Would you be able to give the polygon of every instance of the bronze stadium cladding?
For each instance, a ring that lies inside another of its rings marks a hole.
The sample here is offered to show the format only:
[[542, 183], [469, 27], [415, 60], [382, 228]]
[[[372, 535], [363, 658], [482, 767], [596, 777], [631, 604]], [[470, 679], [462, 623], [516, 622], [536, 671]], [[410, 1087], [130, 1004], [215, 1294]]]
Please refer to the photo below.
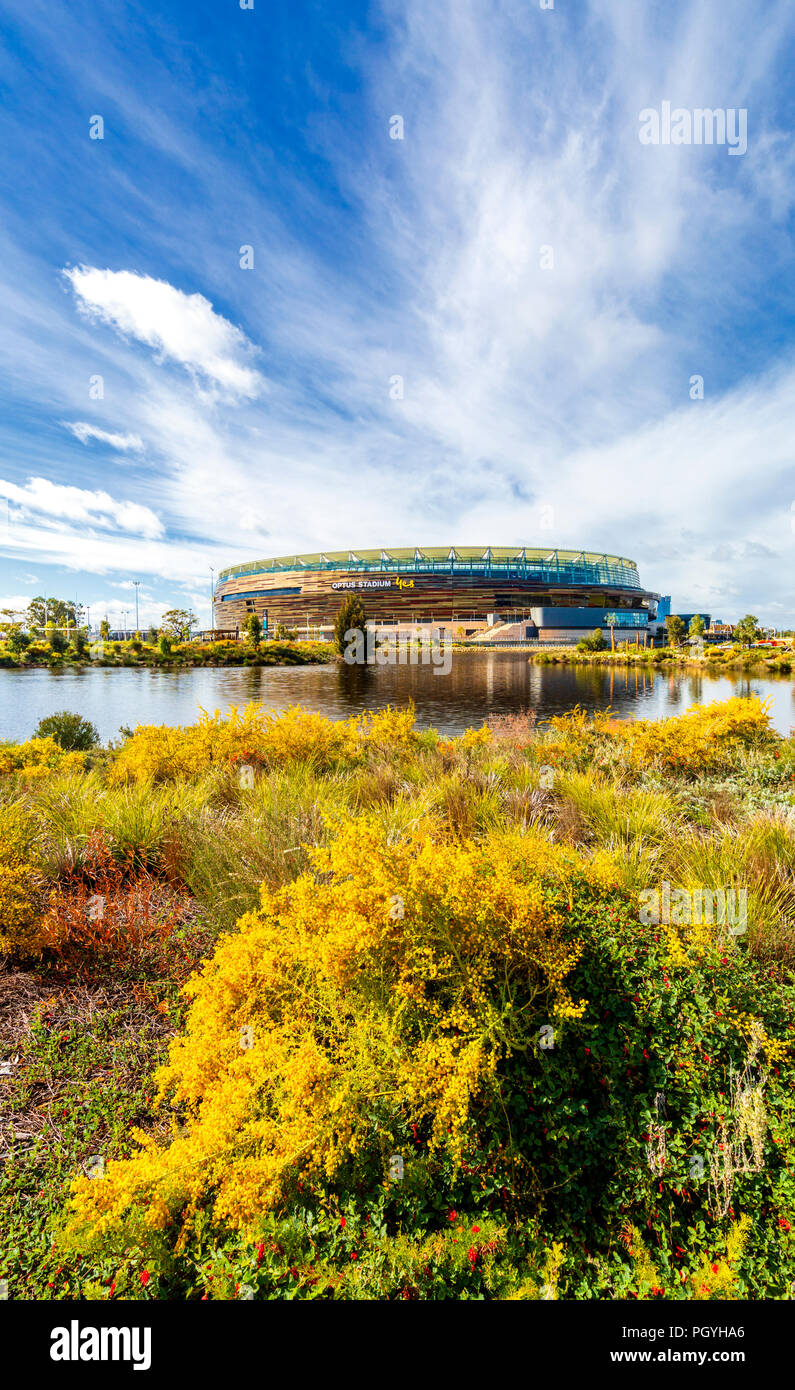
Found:
[[[577, 571], [567, 559], [566, 582], [554, 582], [546, 564], [543, 579], [537, 572], [524, 578], [507, 572], [504, 562], [494, 561], [495, 573], [482, 572], [491, 568], [480, 550], [476, 559], [458, 559], [442, 570], [440, 558], [429, 561], [435, 572], [423, 572], [424, 555], [412, 564], [402, 556], [396, 573], [391, 554], [378, 569], [378, 560], [360, 560], [368, 552], [358, 552], [355, 563], [312, 557], [295, 568], [287, 568], [285, 561], [265, 561], [221, 573], [215, 594], [215, 624], [220, 628], [242, 628], [249, 613], [256, 612], [272, 630], [278, 623], [290, 628], [306, 625], [331, 625], [345, 595], [353, 592], [361, 597], [368, 617], [385, 623], [429, 621], [482, 621], [489, 614], [519, 611], [529, 606], [600, 607], [640, 608], [648, 595], [641, 589], [635, 565], [618, 557], [588, 556], [588, 560], [610, 562], [597, 571], [589, 562], [582, 565], [588, 577], [577, 583]], [[591, 580], [591, 573], [606, 574], [602, 582]], [[510, 565], [519, 566], [514, 550]], [[482, 570], [468, 572], [470, 562]]]

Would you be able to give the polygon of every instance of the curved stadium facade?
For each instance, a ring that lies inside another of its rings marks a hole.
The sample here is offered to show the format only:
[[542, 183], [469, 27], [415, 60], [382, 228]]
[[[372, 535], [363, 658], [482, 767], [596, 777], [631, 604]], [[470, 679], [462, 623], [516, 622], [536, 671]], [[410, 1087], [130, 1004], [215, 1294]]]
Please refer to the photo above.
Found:
[[238, 565], [220, 572], [214, 596], [214, 627], [241, 631], [249, 614], [256, 613], [270, 635], [280, 626], [330, 637], [335, 616], [346, 593], [360, 595], [369, 621], [377, 628], [429, 627], [450, 638], [475, 640], [538, 638], [551, 641], [584, 635], [614, 618], [616, 639], [633, 637], [656, 620], [659, 595], [643, 590], [635, 562], [617, 555], [547, 548], [445, 547], [344, 551], [278, 557]]

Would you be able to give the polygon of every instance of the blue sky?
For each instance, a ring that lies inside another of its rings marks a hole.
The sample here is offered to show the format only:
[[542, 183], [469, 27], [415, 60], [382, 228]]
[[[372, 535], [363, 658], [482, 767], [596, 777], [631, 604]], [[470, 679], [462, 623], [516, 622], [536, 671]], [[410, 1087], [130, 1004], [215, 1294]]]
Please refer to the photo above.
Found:
[[[795, 624], [795, 388], [793, 243], [795, 17], [789, 0], [594, 0], [433, 0], [368, 5], [275, 0], [142, 4], [2, 3], [0, 282], [3, 302], [0, 488], [0, 606], [19, 608], [40, 591], [77, 598], [118, 621], [140, 579], [142, 623], [174, 605], [192, 605], [207, 623], [210, 567], [303, 550], [418, 544], [551, 545], [613, 551], [637, 559], [645, 585], [674, 595], [674, 607], [730, 618], [749, 610], [777, 626]], [[643, 145], [638, 115], [668, 99], [674, 107], [747, 110], [748, 151], [734, 158], [726, 145]], [[704, 377], [704, 399], [691, 399], [691, 377]], [[90, 139], [91, 117], [103, 118], [104, 139]], [[240, 267], [243, 246], [253, 247], [253, 268]]]

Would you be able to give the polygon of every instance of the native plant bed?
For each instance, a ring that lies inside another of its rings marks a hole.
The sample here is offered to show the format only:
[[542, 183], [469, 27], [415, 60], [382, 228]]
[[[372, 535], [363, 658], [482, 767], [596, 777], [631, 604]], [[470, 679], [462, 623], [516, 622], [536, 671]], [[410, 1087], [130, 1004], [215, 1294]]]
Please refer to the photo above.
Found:
[[777, 738], [758, 699], [735, 699], [659, 723], [571, 713], [537, 729], [531, 716], [506, 718], [452, 740], [414, 729], [412, 709], [335, 722], [295, 709], [276, 717], [253, 705], [184, 729], [140, 728], [115, 749], [66, 753], [47, 738], [0, 748], [0, 1058], [2, 1242], [0, 1268], [12, 1298], [667, 1299], [790, 1298], [795, 1274], [795, 1178], [792, 1171], [795, 920], [795, 742]]

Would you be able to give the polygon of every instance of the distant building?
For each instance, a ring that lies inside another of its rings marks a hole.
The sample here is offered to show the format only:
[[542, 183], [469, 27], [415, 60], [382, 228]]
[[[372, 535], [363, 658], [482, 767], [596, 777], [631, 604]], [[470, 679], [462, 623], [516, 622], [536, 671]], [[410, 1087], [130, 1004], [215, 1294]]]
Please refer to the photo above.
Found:
[[711, 619], [711, 615], [707, 613], [681, 613], [677, 615], [681, 618], [687, 633], [692, 618], [697, 616], [701, 618], [704, 624], [704, 628], [707, 629], [710, 627]]

